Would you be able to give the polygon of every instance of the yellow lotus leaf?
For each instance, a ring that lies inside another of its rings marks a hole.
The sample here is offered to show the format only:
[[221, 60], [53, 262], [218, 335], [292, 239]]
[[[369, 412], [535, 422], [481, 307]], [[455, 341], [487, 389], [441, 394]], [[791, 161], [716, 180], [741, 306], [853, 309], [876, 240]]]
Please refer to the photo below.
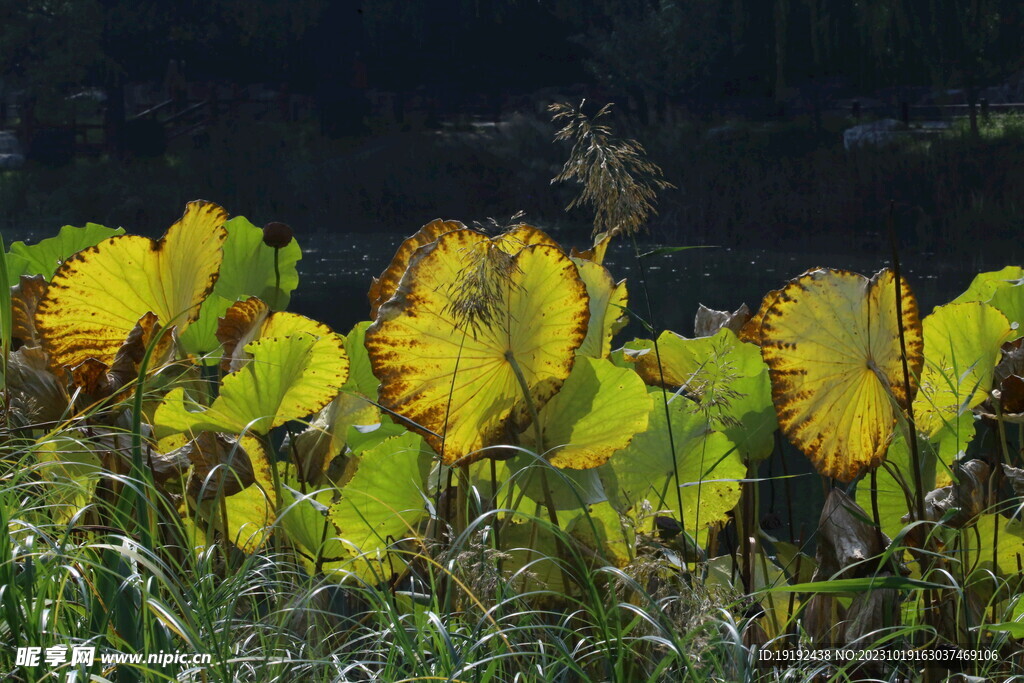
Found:
[[[208, 409], [187, 399], [182, 388], [172, 389], [154, 414], [155, 425], [163, 433], [213, 431], [240, 433], [247, 431], [263, 434], [287, 421], [301, 418], [318, 411], [334, 398], [347, 378], [348, 366], [341, 336], [332, 333], [317, 336], [296, 326], [287, 336], [263, 336], [247, 344], [243, 350], [250, 358], [241, 368], [224, 377], [219, 394]], [[288, 321], [302, 316], [277, 313], [283, 331]]]
[[465, 229], [465, 225], [457, 221], [444, 221], [440, 219], [435, 219], [425, 225], [412, 236], [403, 241], [389, 265], [379, 278], [373, 278], [369, 292], [370, 306], [370, 318], [376, 317], [379, 306], [392, 297], [397, 289], [400, 281], [417, 249], [436, 240], [441, 235], [454, 230]]
[[627, 304], [627, 292], [625, 279], [616, 284], [607, 269], [595, 262], [577, 258], [572, 258], [578, 269], [580, 277], [585, 284], [590, 301], [590, 319], [587, 335], [579, 350], [579, 354], [595, 358], [607, 358], [611, 351], [611, 341], [615, 334], [625, 326], [627, 319], [623, 309]]
[[[418, 232], [404, 241], [400, 246], [388, 267], [379, 278], [374, 278], [369, 293], [371, 306], [370, 317], [375, 319], [381, 305], [395, 295], [396, 291], [403, 276], [418, 249], [434, 241], [443, 234], [457, 230], [467, 230], [466, 226], [457, 221], [443, 221], [436, 219], [421, 228]], [[499, 237], [499, 243], [504, 244], [506, 250], [514, 250], [532, 244], [547, 244], [553, 246], [559, 246], [545, 233], [525, 223], [514, 227]]]
[[778, 295], [781, 290], [771, 290], [764, 297], [758, 310], [740, 329], [738, 335], [739, 339], [744, 342], [760, 345], [761, 341], [761, 327], [764, 317], [767, 312], [774, 304]]
[[180, 333], [198, 316], [200, 305], [215, 285], [223, 255], [221, 246], [227, 236], [223, 224], [228, 216], [222, 208], [210, 202], [189, 202], [183, 217], [158, 241], [132, 234], [112, 237], [82, 251], [65, 261], [56, 272], [36, 312], [36, 327], [56, 366], [75, 366], [90, 357], [110, 366], [118, 350], [138, 321], [148, 312], [154, 313], [163, 327], [175, 325]]
[[522, 226], [494, 239], [472, 230], [451, 231], [418, 251], [393, 298], [379, 308], [377, 320], [367, 329], [365, 341], [374, 374], [380, 381], [379, 402], [405, 418], [449, 464], [482, 458], [481, 447], [510, 442], [509, 435], [522, 430], [530, 418], [519, 377], [528, 389], [533, 404], [538, 410], [555, 394], [572, 369], [575, 353], [586, 336], [589, 314], [588, 295], [572, 261], [556, 247], [540, 243], [537, 229]]
[[573, 248], [571, 251], [571, 255], [574, 259], [577, 258], [589, 261], [599, 265], [603, 263], [612, 235], [607, 232], [603, 232], [596, 236], [594, 242], [593, 246], [586, 250], [580, 251]]
[[[810, 458], [820, 473], [848, 483], [866, 468], [877, 466], [884, 458], [897, 419], [893, 399], [904, 408], [912, 400], [922, 365], [922, 331], [914, 296], [905, 281], [901, 282], [902, 321], [897, 320], [894, 274], [884, 269], [870, 279], [852, 272], [820, 269], [808, 272], [788, 284], [779, 293], [774, 304], [766, 312], [761, 327], [762, 355], [769, 368], [773, 399], [781, 427], [790, 440]], [[909, 397], [905, 389], [899, 337], [899, 323], [904, 330], [911, 384]]]

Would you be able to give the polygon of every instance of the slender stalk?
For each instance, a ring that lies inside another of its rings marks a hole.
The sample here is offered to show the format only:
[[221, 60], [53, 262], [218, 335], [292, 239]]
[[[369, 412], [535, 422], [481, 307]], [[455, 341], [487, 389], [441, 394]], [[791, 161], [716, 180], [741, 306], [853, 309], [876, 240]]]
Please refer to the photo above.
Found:
[[273, 259], [275, 278], [275, 287], [273, 295], [273, 300], [271, 303], [271, 308], [278, 311], [278, 303], [280, 295], [280, 278], [281, 280], [279, 265], [279, 261], [280, 247], [274, 247], [274, 255]]
[[[921, 468], [921, 460], [917, 441], [917, 434], [911, 389], [910, 374], [907, 354], [905, 332], [903, 325], [902, 279], [898, 248], [894, 224], [894, 202], [890, 201], [890, 207], [888, 219], [888, 228], [892, 253], [898, 337], [900, 345], [907, 419], [908, 423], [908, 436], [915, 489], [913, 498], [915, 517], [918, 521], [924, 521], [924, 487]], [[926, 624], [933, 619], [934, 598], [931, 589], [925, 589], [924, 594]], [[922, 568], [922, 578], [926, 579], [931, 565], [930, 559], [927, 566]], [[927, 550], [927, 539], [924, 544]]]
[[883, 537], [881, 527], [881, 521], [878, 500], [877, 466], [870, 471], [870, 493], [872, 513], [872, 517], [876, 532], [876, 537], [879, 547], [883, 548]]
[[2, 355], [2, 367], [4, 388], [3, 397], [3, 410], [4, 428], [10, 430], [10, 398], [7, 389], [8, 367], [9, 355], [11, 350], [13, 333], [13, 321], [10, 286], [8, 287], [9, 277], [5, 246], [2, 236], [0, 234], [0, 355]]
[[[662, 391], [669, 444], [672, 461], [680, 527], [685, 530], [684, 510], [682, 497], [677, 454], [674, 439], [669, 402], [668, 392], [665, 386], [664, 370], [660, 355], [660, 351], [656, 333], [652, 334], [653, 343], [659, 375], [659, 382]], [[644, 295], [648, 316], [648, 321], [653, 327], [654, 321], [654, 312], [648, 289], [645, 269], [635, 235], [631, 233], [631, 238], [641, 286]]]

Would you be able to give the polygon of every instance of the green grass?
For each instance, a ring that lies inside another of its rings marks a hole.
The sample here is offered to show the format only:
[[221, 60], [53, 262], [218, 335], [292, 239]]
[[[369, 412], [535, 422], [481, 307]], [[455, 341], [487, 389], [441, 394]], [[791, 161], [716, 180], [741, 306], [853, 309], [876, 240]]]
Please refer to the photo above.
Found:
[[[161, 650], [212, 654], [212, 664], [201, 668], [120, 666], [117, 671], [90, 671], [106, 680], [326, 681], [343, 680], [577, 681], [691, 681], [804, 680], [818, 672], [832, 680], [860, 680], [870, 670], [847, 663], [832, 669], [819, 662], [790, 662], [778, 669], [756, 669], [754, 644], [815, 647], [795, 621], [786, 635], [765, 637], [766, 622], [748, 616], [750, 601], [734, 589], [714, 586], [700, 565], [681, 572], [671, 561], [672, 554], [655, 539], [642, 539], [636, 559], [623, 568], [577, 554], [533, 554], [527, 562], [514, 562], [494, 545], [495, 512], [478, 514], [458, 537], [433, 545], [410, 539], [394, 544], [406, 552], [412, 570], [399, 586], [373, 586], [341, 569], [331, 577], [309, 575], [285, 543], [246, 556], [218, 542], [195, 551], [171, 501], [151, 483], [118, 478], [142, 493], [159, 522], [160, 540], [149, 550], [132, 534], [85, 526], [86, 516], [112, 514], [96, 499], [73, 518], [60, 522], [53, 503], [69, 493], [67, 480], [50, 479], [26, 452], [8, 461], [0, 485], [0, 522], [12, 532], [0, 538], [0, 667], [6, 680], [45, 681], [50, 668], [16, 669], [13, 659], [16, 646], [93, 645], [101, 652], [147, 654]], [[850, 648], [905, 647], [931, 632], [919, 622], [871, 631]], [[990, 638], [977, 629], [964, 647], [999, 648], [1005, 653], [1014, 647], [1006, 632]], [[1001, 658], [972, 670], [978, 676], [1021, 674], [1021, 663]], [[942, 574], [952, 584], [951, 605], [967, 605], [973, 597], [958, 587], [956, 571]], [[572, 538], [542, 519], [533, 520], [543, 533], [572, 549]], [[571, 590], [543, 578], [559, 574], [559, 567], [572, 579]], [[919, 600], [912, 595], [903, 612], [913, 621], [920, 612]], [[1013, 620], [1013, 604], [992, 616], [997, 622]], [[873, 674], [892, 681], [898, 670], [885, 667]], [[1003, 579], [1004, 590], [1018, 589]], [[752, 596], [766, 606], [766, 595]], [[518, 570], [502, 571], [511, 562]]]

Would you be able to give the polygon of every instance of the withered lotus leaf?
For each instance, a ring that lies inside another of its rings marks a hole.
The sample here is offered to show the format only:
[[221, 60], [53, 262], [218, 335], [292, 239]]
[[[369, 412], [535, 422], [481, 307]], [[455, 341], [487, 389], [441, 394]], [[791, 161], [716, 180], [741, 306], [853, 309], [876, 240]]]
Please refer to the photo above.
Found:
[[44, 345], [56, 366], [76, 366], [90, 357], [109, 365], [130, 332], [146, 313], [153, 312], [164, 326], [175, 325], [180, 333], [198, 316], [200, 306], [215, 284], [223, 256], [220, 248], [227, 236], [223, 225], [227, 217], [225, 210], [210, 202], [196, 201], [188, 204], [184, 214], [159, 241], [135, 235], [115, 236], [83, 250], [63, 263], [54, 276], [36, 314], [36, 324]]
[[478, 449], [503, 442], [528, 424], [529, 413], [517, 373], [528, 388], [533, 404], [538, 410], [553, 396], [572, 370], [575, 353], [586, 336], [589, 317], [588, 295], [574, 263], [558, 248], [540, 242], [535, 229], [523, 225], [494, 239], [472, 230], [452, 231], [418, 250], [393, 297], [379, 308], [377, 321], [367, 330], [365, 340], [374, 375], [381, 381], [379, 403], [409, 420], [446, 463], [469, 462], [483, 456]]
[[713, 310], [699, 303], [694, 324], [696, 337], [705, 337], [713, 335], [723, 328], [729, 329], [738, 335], [746, 323], [753, 317], [746, 304], [742, 304], [735, 312]]
[[20, 341], [25, 346], [36, 347], [41, 345], [35, 323], [35, 314], [39, 304], [45, 295], [48, 285], [42, 275], [27, 276], [21, 275], [19, 284], [11, 288], [12, 328], [12, 337]]
[[575, 260], [576, 258], [589, 261], [599, 265], [603, 264], [604, 259], [612, 236], [606, 231], [595, 236], [593, 246], [582, 251], [572, 248], [570, 254]]
[[[864, 469], [878, 465], [884, 458], [897, 420], [892, 398], [904, 407], [912, 400], [922, 365], [922, 330], [914, 296], [905, 281], [901, 282], [902, 320], [897, 320], [895, 280], [890, 270], [882, 270], [870, 279], [852, 272], [820, 269], [807, 272], [784, 287], [765, 314], [761, 327], [761, 351], [770, 373], [773, 399], [781, 427], [789, 439], [811, 459], [819, 473], [848, 483]], [[910, 397], [905, 389], [899, 333], [900, 324], [904, 331], [910, 379]]]
[[72, 384], [81, 389], [89, 398], [94, 400], [112, 395], [137, 378], [143, 358], [149, 345], [156, 339], [156, 345], [150, 357], [150, 368], [158, 366], [167, 360], [172, 350], [172, 337], [168, 334], [160, 335], [161, 327], [155, 314], [148, 312], [139, 320], [117, 352], [110, 366], [93, 358], [88, 358], [71, 369]]

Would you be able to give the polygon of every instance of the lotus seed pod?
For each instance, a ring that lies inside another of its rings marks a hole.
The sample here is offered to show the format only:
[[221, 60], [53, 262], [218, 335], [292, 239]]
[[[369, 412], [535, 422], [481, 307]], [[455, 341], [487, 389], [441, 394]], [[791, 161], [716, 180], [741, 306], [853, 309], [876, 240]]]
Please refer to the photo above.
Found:
[[282, 248], [288, 245], [291, 241], [293, 237], [293, 231], [287, 224], [280, 222], [274, 221], [266, 224], [263, 228], [263, 241], [266, 245], [276, 249]]

